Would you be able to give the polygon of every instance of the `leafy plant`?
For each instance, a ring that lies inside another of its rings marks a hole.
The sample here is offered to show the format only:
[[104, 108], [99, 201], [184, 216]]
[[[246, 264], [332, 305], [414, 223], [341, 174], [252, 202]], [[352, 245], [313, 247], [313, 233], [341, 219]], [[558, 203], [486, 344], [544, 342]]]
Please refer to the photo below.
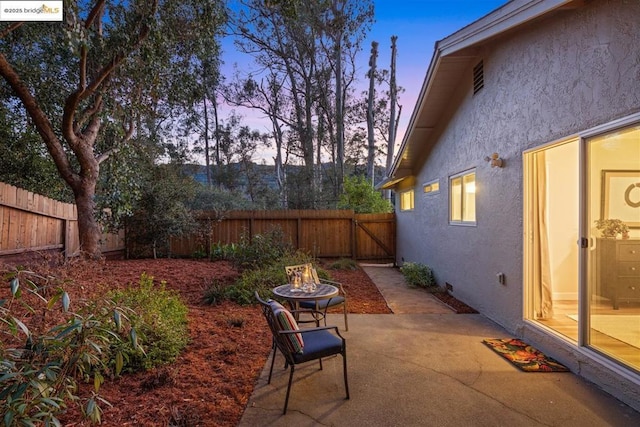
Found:
[[[0, 300], [0, 332], [3, 336], [3, 345], [0, 349], [0, 400], [5, 401], [3, 422], [5, 426], [42, 424], [47, 425], [61, 425], [56, 415], [65, 409], [67, 401], [81, 401], [76, 394], [78, 380], [93, 381], [94, 387], [93, 395], [84, 402], [83, 410], [93, 423], [99, 423], [101, 418], [101, 403], [108, 403], [99, 396], [98, 392], [105, 377], [119, 375], [124, 365], [123, 354], [119, 351], [125, 341], [124, 331], [128, 329], [131, 340], [130, 345], [136, 347], [135, 329], [124, 327], [131, 311], [127, 308], [118, 306], [106, 298], [79, 304], [76, 311], [70, 311], [71, 303], [70, 297], [53, 277], [44, 277], [20, 267], [6, 276], [10, 284], [11, 300]], [[48, 329], [47, 325], [53, 322], [54, 326]]]
[[356, 270], [358, 269], [358, 265], [356, 261], [350, 258], [342, 258], [334, 262], [329, 265], [329, 268], [335, 270]]
[[595, 221], [596, 228], [601, 231], [603, 237], [608, 238], [616, 237], [619, 233], [620, 234], [624, 235], [629, 233], [629, 228], [626, 223], [618, 219], [600, 219]]
[[357, 213], [388, 213], [393, 212], [393, 206], [389, 201], [384, 199], [379, 191], [375, 190], [372, 184], [363, 176], [355, 176], [351, 177], [345, 177], [343, 190], [338, 205], [338, 209], [352, 209]]
[[285, 237], [281, 228], [274, 227], [264, 233], [255, 235], [251, 237], [246, 231], [241, 234], [240, 241], [234, 251], [229, 254], [229, 260], [233, 263], [235, 267], [241, 270], [260, 268], [262, 266], [267, 265], [284, 256], [292, 251], [291, 245], [285, 241]]
[[232, 259], [235, 255], [237, 248], [235, 243], [225, 244], [219, 242], [211, 245], [210, 252], [210, 257], [212, 261], [221, 260], [228, 260]]
[[116, 303], [130, 307], [135, 313], [131, 315], [130, 322], [136, 327], [138, 346], [127, 346], [123, 350], [128, 361], [127, 369], [133, 371], [141, 369], [147, 369], [174, 361], [188, 343], [187, 316], [188, 309], [175, 292], [165, 289], [167, 283], [163, 282], [158, 286], [154, 286], [153, 277], [142, 273], [138, 286], [129, 288], [125, 290], [112, 292], [111, 297]]
[[224, 298], [235, 302], [241, 305], [247, 305], [256, 304], [254, 293], [256, 290], [262, 295], [269, 295], [273, 287], [286, 283], [287, 279], [284, 269], [278, 262], [258, 269], [250, 270], [245, 271], [240, 278], [231, 285], [225, 288], [224, 293]]
[[435, 280], [431, 268], [424, 264], [420, 263], [405, 262], [400, 269], [409, 286], [428, 288], [436, 286]]
[[[260, 267], [244, 271], [242, 275], [233, 283], [228, 285], [218, 281], [214, 282], [205, 293], [204, 298], [207, 303], [214, 305], [226, 300], [233, 301], [241, 305], [247, 305], [256, 304], [254, 293], [257, 290], [261, 295], [266, 296], [271, 294], [271, 289], [287, 282], [287, 278], [284, 268], [287, 265], [293, 265], [302, 264], [314, 261], [311, 256], [301, 251], [289, 252], [279, 257], [274, 259]], [[328, 272], [322, 269], [318, 269], [318, 275], [323, 278], [329, 278]]]
[[226, 290], [229, 285], [221, 281], [214, 279], [213, 283], [206, 289], [204, 296], [204, 302], [211, 305], [216, 305], [228, 299]]

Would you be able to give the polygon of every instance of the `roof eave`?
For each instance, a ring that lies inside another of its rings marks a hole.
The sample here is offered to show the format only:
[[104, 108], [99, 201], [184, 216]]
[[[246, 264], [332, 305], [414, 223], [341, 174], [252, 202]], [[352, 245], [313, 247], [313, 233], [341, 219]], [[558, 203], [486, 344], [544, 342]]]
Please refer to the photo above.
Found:
[[478, 46], [490, 39], [529, 22], [543, 15], [559, 8], [572, 7], [578, 7], [583, 4], [583, 0], [513, 0], [476, 21], [445, 38], [435, 43], [434, 53], [426, 73], [416, 104], [409, 121], [408, 126], [397, 154], [387, 175], [390, 181], [397, 177], [399, 170], [403, 170], [403, 176], [407, 175], [404, 169], [413, 169], [415, 158], [410, 149], [415, 148], [411, 143], [415, 131], [424, 130], [417, 127], [417, 122], [434, 91], [434, 82], [442, 67], [443, 60], [457, 54], [464, 50]]

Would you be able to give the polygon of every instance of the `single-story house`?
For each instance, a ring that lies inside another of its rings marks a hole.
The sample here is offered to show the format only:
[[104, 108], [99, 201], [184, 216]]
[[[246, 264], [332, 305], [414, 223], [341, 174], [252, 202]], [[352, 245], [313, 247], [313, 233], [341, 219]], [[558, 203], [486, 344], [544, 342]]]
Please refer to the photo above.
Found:
[[402, 145], [386, 178], [377, 188], [394, 189], [397, 212], [397, 263], [418, 262], [430, 266], [439, 285], [448, 287], [453, 295], [497, 323], [634, 408], [640, 411], [640, 0], [513, 0], [437, 43]]

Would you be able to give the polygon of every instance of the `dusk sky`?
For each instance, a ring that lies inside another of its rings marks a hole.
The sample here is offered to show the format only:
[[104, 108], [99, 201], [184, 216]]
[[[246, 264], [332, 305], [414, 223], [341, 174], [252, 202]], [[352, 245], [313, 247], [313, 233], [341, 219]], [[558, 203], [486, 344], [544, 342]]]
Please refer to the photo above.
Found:
[[[363, 44], [361, 64], [361, 85], [364, 89], [367, 85], [365, 76], [368, 66], [371, 44], [375, 39], [379, 44], [379, 54], [377, 64], [379, 69], [390, 67], [390, 39], [392, 35], [398, 36], [397, 44], [396, 73], [397, 84], [405, 89], [399, 100], [403, 107], [396, 144], [400, 143], [413, 110], [430, 61], [433, 55], [435, 43], [507, 3], [507, 0], [375, 0], [375, 20], [370, 35]], [[244, 69], [251, 68], [246, 61], [250, 61], [238, 56], [231, 42], [227, 40], [223, 47], [224, 72], [230, 78], [233, 64], [238, 63]], [[251, 118], [252, 114], [241, 110], [236, 110], [243, 115], [248, 125], [263, 132], [271, 131], [264, 122], [256, 118]], [[225, 119], [229, 109], [223, 109], [221, 117]]]

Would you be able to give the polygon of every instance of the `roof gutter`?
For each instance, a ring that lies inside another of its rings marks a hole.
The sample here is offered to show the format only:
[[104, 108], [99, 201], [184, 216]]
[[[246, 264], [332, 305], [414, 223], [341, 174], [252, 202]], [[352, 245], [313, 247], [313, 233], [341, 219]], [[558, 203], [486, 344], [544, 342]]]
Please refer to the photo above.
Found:
[[579, 7], [583, 5], [584, 0], [512, 0], [494, 11], [447, 37], [435, 43], [433, 56], [430, 63], [406, 131], [403, 140], [386, 178], [375, 188], [390, 188], [408, 176], [405, 172], [402, 177], [396, 177], [400, 164], [405, 156], [417, 119], [425, 106], [434, 81], [434, 77], [438, 72], [442, 59], [461, 50], [481, 43], [491, 38], [522, 25], [551, 11], [560, 8]]

